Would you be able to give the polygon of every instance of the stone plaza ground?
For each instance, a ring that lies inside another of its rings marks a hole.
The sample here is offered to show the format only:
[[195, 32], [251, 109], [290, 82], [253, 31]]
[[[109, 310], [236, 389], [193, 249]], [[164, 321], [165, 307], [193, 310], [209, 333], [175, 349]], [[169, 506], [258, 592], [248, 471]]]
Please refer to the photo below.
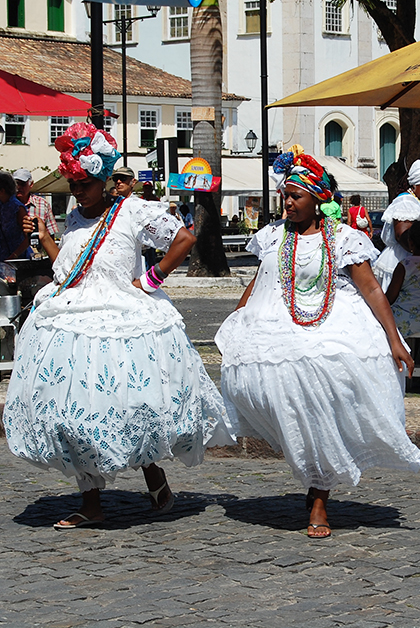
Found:
[[[283, 460], [272, 457], [264, 448], [263, 457], [253, 457], [244, 446], [225, 452], [209, 452], [201, 466], [189, 470], [177, 461], [162, 463], [177, 500], [171, 513], [160, 518], [151, 513], [142, 473], [124, 472], [103, 493], [106, 521], [100, 527], [58, 532], [51, 527], [56, 520], [78, 509], [80, 502], [75, 481], [55, 472], [41, 471], [10, 455], [5, 440], [0, 438], [0, 526], [2, 543], [0, 557], [0, 624], [12, 628], [135, 628], [142, 625], [157, 628], [293, 628], [328, 628], [339, 627], [368, 628], [420, 628], [420, 477], [409, 473], [375, 469], [365, 473], [358, 487], [339, 486], [331, 494], [329, 519], [334, 535], [328, 539], [307, 539], [304, 491]], [[178, 286], [167, 289], [185, 317], [187, 330], [201, 354], [212, 377], [218, 382], [220, 361], [212, 339], [219, 324], [234, 307], [242, 290], [240, 286], [186, 289]], [[420, 424], [419, 396], [407, 397], [408, 425], [415, 436]], [[7, 387], [7, 380], [0, 383], [0, 395]]]

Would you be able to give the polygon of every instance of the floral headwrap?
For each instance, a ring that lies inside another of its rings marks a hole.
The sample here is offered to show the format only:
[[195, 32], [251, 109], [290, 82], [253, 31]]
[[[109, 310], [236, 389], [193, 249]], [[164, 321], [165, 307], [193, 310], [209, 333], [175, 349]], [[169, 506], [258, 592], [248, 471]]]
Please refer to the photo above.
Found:
[[331, 183], [327, 173], [324, 169], [313, 157], [304, 154], [303, 148], [299, 145], [293, 145], [288, 151], [278, 156], [274, 162], [271, 177], [276, 183], [276, 190], [283, 192], [287, 181], [307, 191], [323, 203], [328, 202], [332, 199]]
[[55, 147], [61, 153], [60, 157], [61, 161], [58, 170], [67, 179], [81, 180], [91, 176], [104, 181], [112, 174], [116, 161], [121, 157], [120, 153], [116, 150], [117, 146], [115, 139], [107, 132], [96, 128], [93, 124], [77, 123], [68, 128], [63, 135], [55, 139]]

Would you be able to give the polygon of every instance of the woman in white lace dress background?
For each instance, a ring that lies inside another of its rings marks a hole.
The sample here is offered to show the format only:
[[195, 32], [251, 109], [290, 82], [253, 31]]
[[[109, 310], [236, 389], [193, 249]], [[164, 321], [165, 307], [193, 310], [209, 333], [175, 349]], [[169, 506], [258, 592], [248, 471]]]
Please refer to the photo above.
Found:
[[381, 238], [386, 246], [374, 264], [373, 271], [384, 292], [387, 291], [397, 264], [411, 255], [408, 242], [408, 233], [413, 222], [420, 219], [420, 160], [416, 160], [409, 169], [408, 177], [409, 190], [401, 193], [396, 197], [383, 213], [382, 218], [384, 225], [381, 234]]
[[296, 145], [277, 159], [274, 168], [277, 187], [283, 191], [287, 219], [268, 225], [254, 236], [247, 248], [262, 260], [258, 273], [245, 292], [236, 311], [227, 318], [218, 332], [216, 341], [223, 356], [222, 371], [222, 390], [230, 417], [238, 436], [262, 436], [276, 449], [281, 449], [296, 476], [308, 490], [307, 507], [311, 511], [307, 536], [320, 538], [331, 535], [327, 517], [328, 492], [339, 483], [357, 484], [364, 469], [374, 466], [420, 470], [420, 451], [408, 440], [404, 425], [404, 361], [411, 371], [414, 364], [399, 338], [388, 302], [371, 271], [370, 262], [378, 254], [366, 235], [323, 215], [318, 204], [328, 202], [333, 191], [330, 178], [319, 164]]
[[[4, 421], [10, 449], [16, 455], [45, 468], [52, 467], [76, 478], [83, 497], [81, 512], [67, 516], [54, 526], [61, 530], [99, 523], [104, 517], [100, 502], [100, 489], [122, 469], [143, 468], [153, 510], [162, 515], [172, 507], [173, 497], [163, 471], [154, 463], [176, 456], [187, 465], [200, 464], [206, 445], [234, 443], [223, 418], [226, 414], [221, 397], [206, 373], [200, 358], [185, 333], [181, 316], [159, 287], [166, 275], [183, 261], [195, 239], [159, 202], [148, 202], [135, 197], [113, 199], [105, 193], [105, 182], [119, 156], [113, 137], [89, 124], [79, 123], [69, 128], [55, 143], [61, 154], [60, 172], [67, 178], [78, 205], [68, 217], [65, 232], [58, 248], [40, 221], [40, 239], [53, 262], [54, 281], [37, 293], [34, 309], [21, 331], [16, 352], [16, 361], [5, 406]], [[135, 271], [142, 244], [168, 251], [161, 262], [139, 278]]]

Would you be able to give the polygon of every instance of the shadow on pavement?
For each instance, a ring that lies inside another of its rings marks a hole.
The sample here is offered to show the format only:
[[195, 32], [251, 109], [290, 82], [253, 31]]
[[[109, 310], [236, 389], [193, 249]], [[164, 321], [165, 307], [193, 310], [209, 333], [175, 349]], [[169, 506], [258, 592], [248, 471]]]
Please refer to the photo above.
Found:
[[[160, 520], [175, 521], [204, 512], [209, 505], [218, 505], [224, 508], [226, 517], [245, 523], [292, 531], [300, 530], [306, 527], [308, 522], [308, 514], [305, 508], [305, 494], [292, 493], [281, 496], [270, 496], [247, 499], [239, 499], [231, 494], [213, 494], [186, 492], [177, 493], [174, 507], [168, 515], [160, 516], [151, 511], [149, 498], [147, 493], [123, 491], [115, 489], [102, 491], [102, 502], [106, 520], [98, 527], [111, 530], [126, 529]], [[400, 511], [394, 507], [347, 500], [339, 501], [330, 499], [328, 509], [330, 525], [335, 529], [354, 529], [359, 527], [388, 528], [398, 528], [407, 527], [401, 519]], [[27, 506], [23, 512], [14, 518], [15, 523], [32, 527], [49, 527], [58, 520], [78, 510], [81, 504], [80, 494], [75, 493], [68, 495], [42, 497], [34, 503]]]
[[[305, 508], [305, 495], [289, 493], [283, 496], [257, 498], [238, 500], [224, 500], [221, 504], [225, 509], [227, 517], [246, 523], [267, 526], [273, 528], [294, 531], [307, 527], [309, 514]], [[408, 528], [401, 519], [400, 511], [394, 507], [347, 500], [339, 501], [330, 498], [328, 502], [328, 520], [333, 529], [355, 529], [361, 526], [379, 528]]]

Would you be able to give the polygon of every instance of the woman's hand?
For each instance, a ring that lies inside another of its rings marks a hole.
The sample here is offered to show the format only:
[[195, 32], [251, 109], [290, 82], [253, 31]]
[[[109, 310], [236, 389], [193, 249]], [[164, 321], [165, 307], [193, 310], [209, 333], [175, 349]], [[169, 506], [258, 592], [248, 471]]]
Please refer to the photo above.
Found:
[[413, 359], [406, 349], [404, 347], [400, 341], [399, 341], [392, 344], [391, 347], [392, 355], [397, 365], [399, 372], [403, 372], [403, 368], [402, 361], [406, 364], [408, 370], [409, 378], [411, 378], [413, 373], [415, 364]]
[[141, 290], [147, 294], [147, 293], [143, 288], [142, 286], [139, 278], [136, 279], [132, 281], [132, 283], [133, 286]]

